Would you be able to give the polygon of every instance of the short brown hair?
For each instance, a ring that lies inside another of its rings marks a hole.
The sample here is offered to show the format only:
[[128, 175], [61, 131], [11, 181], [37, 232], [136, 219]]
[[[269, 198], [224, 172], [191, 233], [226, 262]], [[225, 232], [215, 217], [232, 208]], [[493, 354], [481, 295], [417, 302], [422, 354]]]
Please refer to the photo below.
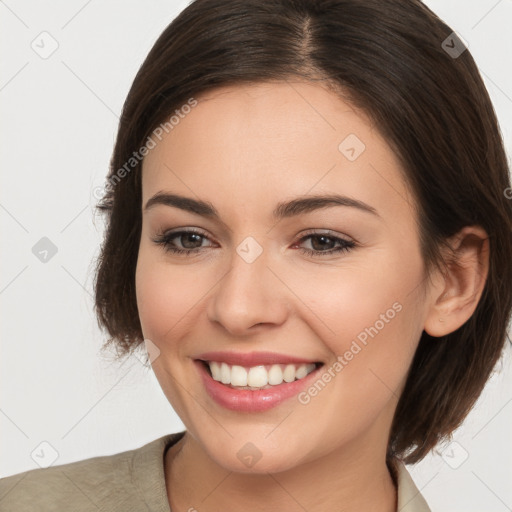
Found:
[[423, 332], [395, 413], [388, 445], [388, 458], [399, 457], [407, 463], [417, 462], [461, 424], [479, 396], [502, 352], [512, 306], [512, 207], [504, 192], [510, 189], [509, 170], [496, 115], [473, 58], [451, 29], [418, 0], [195, 0], [176, 17], [157, 40], [137, 74], [124, 105], [108, 177], [110, 185], [98, 208], [106, 214], [106, 234], [97, 263], [95, 282], [95, 306], [99, 324], [111, 336], [104, 346], [113, 343], [124, 356], [143, 342], [135, 291], [135, 272], [141, 233], [141, 161], [131, 161], [131, 169], [126, 165], [158, 125], [192, 96], [220, 86], [284, 80], [291, 77], [314, 81], [318, 78], [369, 115], [400, 159], [416, 201], [422, 254], [426, 271], [444, 264], [441, 249], [448, 238], [467, 225], [481, 225], [489, 235], [489, 272], [478, 306], [469, 320], [451, 334], [435, 339]]

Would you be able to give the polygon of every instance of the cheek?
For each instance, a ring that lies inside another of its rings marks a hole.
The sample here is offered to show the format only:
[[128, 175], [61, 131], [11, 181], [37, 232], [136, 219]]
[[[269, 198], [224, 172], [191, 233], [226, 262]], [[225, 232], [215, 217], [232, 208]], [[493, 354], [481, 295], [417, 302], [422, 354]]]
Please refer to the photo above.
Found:
[[343, 266], [328, 272], [323, 268], [312, 273], [288, 274], [286, 282], [294, 283], [293, 290], [301, 300], [302, 316], [332, 355], [331, 366], [337, 359], [341, 363], [332, 371], [336, 375], [334, 387], [345, 402], [357, 404], [358, 399], [376, 400], [381, 403], [389, 398], [399, 385], [407, 372], [416, 348], [422, 329], [421, 303], [418, 294], [421, 288], [421, 260], [417, 254], [389, 250], [386, 254], [373, 254], [366, 264], [351, 265], [348, 258]]
[[[322, 332], [324, 345], [333, 353], [331, 361], [326, 364], [322, 375], [298, 397], [305, 418], [322, 418], [322, 437], [328, 440], [325, 450], [331, 449], [333, 442], [342, 444], [358, 437], [361, 433], [369, 430], [375, 422], [379, 422], [383, 431], [388, 428], [387, 421], [391, 422], [421, 331], [414, 320], [417, 308], [409, 295], [407, 302], [399, 287], [381, 293], [363, 288], [354, 287], [352, 300], [347, 300], [343, 293], [332, 302], [323, 296], [323, 304], [317, 303], [318, 311], [323, 312], [323, 319], [337, 334], [331, 334], [320, 321], [316, 320], [318, 332]], [[318, 426], [313, 421], [310, 426], [305, 419], [303, 430], [305, 436], [310, 435], [313, 440], [318, 433]], [[339, 287], [348, 286], [348, 283], [340, 283]]]
[[283, 276], [283, 280], [291, 285], [298, 299], [296, 303], [302, 310], [302, 316], [308, 319], [308, 324], [315, 327], [316, 334], [336, 353], [341, 353], [346, 346], [347, 340], [353, 339], [376, 323], [379, 331], [390, 331], [389, 325], [394, 324], [395, 329], [401, 324], [395, 319], [410, 315], [397, 311], [413, 300], [414, 294], [410, 292], [419, 284], [419, 265], [405, 264], [397, 254], [382, 253], [367, 257], [366, 262], [346, 259], [341, 266], [330, 268], [320, 267], [316, 269], [289, 271]]
[[159, 350], [159, 356], [152, 361], [151, 366], [160, 385], [169, 402], [181, 418], [187, 419], [186, 405], [186, 396], [183, 396], [182, 387], [175, 384], [176, 378], [181, 382], [185, 381], [184, 369], [179, 364], [180, 359], [179, 354], [180, 344], [173, 341], [184, 337], [192, 328], [193, 304], [196, 303], [200, 294], [197, 286], [191, 286], [189, 274], [176, 267], [171, 268], [164, 260], [165, 254], [148, 247], [140, 246], [135, 278], [137, 303], [142, 330], [145, 339], [151, 340]]
[[192, 287], [187, 273], [181, 272], [179, 267], [170, 268], [164, 261], [165, 255], [154, 250], [141, 245], [137, 265], [135, 278], [137, 303], [140, 320], [144, 336], [159, 344], [172, 334], [174, 338], [176, 329], [182, 331], [186, 326], [186, 314], [193, 304], [194, 298], [199, 296], [197, 287]]

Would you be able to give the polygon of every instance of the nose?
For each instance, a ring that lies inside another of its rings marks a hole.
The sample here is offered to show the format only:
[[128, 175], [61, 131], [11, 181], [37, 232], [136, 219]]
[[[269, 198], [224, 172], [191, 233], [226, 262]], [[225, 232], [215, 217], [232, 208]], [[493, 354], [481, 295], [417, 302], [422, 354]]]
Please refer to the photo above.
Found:
[[249, 335], [263, 325], [274, 326], [281, 325], [287, 317], [289, 300], [286, 287], [280, 279], [265, 250], [253, 261], [243, 257], [234, 249], [230, 268], [215, 286], [207, 307], [208, 316], [211, 321], [219, 324], [232, 335], [239, 337]]

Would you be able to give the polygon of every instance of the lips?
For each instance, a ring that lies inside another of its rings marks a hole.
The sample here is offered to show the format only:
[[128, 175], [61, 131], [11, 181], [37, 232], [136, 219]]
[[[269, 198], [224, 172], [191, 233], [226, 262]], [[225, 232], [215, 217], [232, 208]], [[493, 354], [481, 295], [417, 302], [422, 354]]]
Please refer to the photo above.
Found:
[[[322, 362], [267, 352], [238, 353], [232, 352], [211, 352], [202, 354], [194, 360], [207, 393], [217, 404], [225, 408], [241, 412], [261, 412], [278, 405], [285, 400], [297, 395], [300, 391], [309, 385], [318, 375]], [[235, 385], [231, 384], [234, 377]]]
[[198, 355], [195, 359], [209, 362], [214, 361], [221, 363], [223, 362], [232, 365], [236, 365], [244, 367], [251, 367], [263, 365], [284, 364], [314, 364], [320, 362], [316, 360], [300, 358], [295, 356], [281, 354], [269, 352], [256, 352], [240, 353], [224, 351], [217, 351], [213, 352], [209, 352]]

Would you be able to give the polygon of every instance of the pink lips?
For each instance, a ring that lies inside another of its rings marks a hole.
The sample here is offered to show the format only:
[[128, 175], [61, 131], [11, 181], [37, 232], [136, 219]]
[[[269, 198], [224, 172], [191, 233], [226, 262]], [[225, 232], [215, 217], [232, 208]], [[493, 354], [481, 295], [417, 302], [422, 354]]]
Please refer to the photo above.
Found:
[[204, 361], [211, 361], [224, 362], [230, 365], [238, 365], [246, 367], [250, 367], [259, 365], [282, 364], [302, 364], [315, 363], [317, 361], [269, 352], [256, 352], [242, 353], [216, 351], [212, 352], [209, 352], [198, 355], [195, 359], [200, 359]]
[[308, 387], [318, 377], [318, 373], [321, 367], [315, 369], [304, 378], [288, 383], [283, 383], [266, 389], [258, 390], [250, 390], [236, 389], [213, 379], [204, 361], [213, 361], [224, 362], [231, 365], [238, 365], [246, 367], [274, 364], [303, 364], [314, 363], [314, 361], [266, 352], [256, 352], [245, 354], [238, 354], [231, 352], [211, 352], [202, 354], [194, 361], [204, 385], [207, 393], [216, 403], [227, 409], [242, 412], [261, 412], [277, 406], [285, 400], [297, 395], [302, 390]]

